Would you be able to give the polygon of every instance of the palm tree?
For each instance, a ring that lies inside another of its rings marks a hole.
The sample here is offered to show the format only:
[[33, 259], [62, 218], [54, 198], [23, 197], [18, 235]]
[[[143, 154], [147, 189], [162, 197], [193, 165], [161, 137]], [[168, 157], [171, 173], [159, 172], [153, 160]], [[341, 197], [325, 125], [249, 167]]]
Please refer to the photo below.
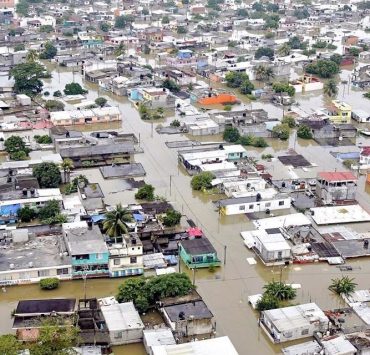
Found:
[[114, 54], [117, 58], [118, 57], [124, 54], [125, 52], [125, 48], [123, 44], [124, 43], [120, 43], [120, 45], [114, 50]]
[[331, 291], [339, 295], [343, 295], [347, 296], [354, 292], [356, 288], [357, 284], [357, 283], [354, 282], [354, 278], [350, 278], [347, 276], [342, 276], [344, 277], [332, 279], [331, 285], [327, 288]]
[[279, 281], [273, 281], [268, 283], [268, 284], [264, 286], [265, 291], [264, 294], [275, 297], [276, 298], [281, 301], [284, 300], [290, 300], [296, 297], [296, 292], [291, 286]]
[[61, 165], [62, 168], [64, 173], [64, 182], [69, 182], [70, 178], [70, 172], [74, 167], [73, 161], [71, 159], [67, 158], [65, 159], [64, 159]]
[[288, 43], [284, 43], [283, 45], [278, 48], [278, 54], [281, 56], [288, 56], [290, 54], [291, 48]]
[[127, 233], [127, 228], [124, 222], [130, 222], [133, 220], [131, 212], [127, 208], [123, 208], [121, 204], [118, 204], [115, 209], [105, 214], [106, 219], [103, 224], [103, 228], [109, 237], [113, 238], [117, 238], [123, 234]]
[[38, 58], [38, 54], [36, 50], [30, 49], [32, 50], [29, 50], [26, 56], [26, 61], [29, 62], [35, 62]]
[[336, 83], [335, 80], [331, 79], [324, 85], [324, 94], [330, 97], [334, 97], [336, 96], [338, 92], [338, 88]]
[[256, 80], [261, 81], [269, 81], [275, 77], [274, 72], [272, 68], [270, 67], [266, 67], [262, 65], [258, 65], [254, 70], [256, 78]]

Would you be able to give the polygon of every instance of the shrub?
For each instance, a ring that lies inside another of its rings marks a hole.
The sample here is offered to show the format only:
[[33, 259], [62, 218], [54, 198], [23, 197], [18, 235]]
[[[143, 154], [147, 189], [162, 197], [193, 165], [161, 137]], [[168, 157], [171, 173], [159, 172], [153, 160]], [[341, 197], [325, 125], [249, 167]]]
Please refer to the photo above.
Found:
[[154, 199], [154, 192], [155, 188], [151, 185], [150, 184], [146, 184], [142, 187], [141, 187], [135, 195], [135, 198], [140, 200], [144, 200], [153, 201]]
[[290, 127], [288, 128], [294, 128], [296, 124], [295, 121], [294, 117], [290, 116], [284, 116], [284, 117], [281, 122], [283, 123], [281, 124], [286, 124]]
[[170, 210], [167, 210], [166, 214], [163, 218], [163, 224], [168, 227], [171, 227], [176, 225], [179, 224], [179, 223], [181, 219], [181, 213], [173, 209], [168, 209]]
[[35, 166], [33, 169], [33, 176], [37, 178], [38, 181], [41, 188], [54, 188], [58, 187], [61, 181], [61, 176], [58, 164], [45, 162]]
[[225, 111], [231, 111], [232, 110], [232, 106], [230, 105], [225, 105], [224, 108]]
[[41, 289], [46, 290], [52, 290], [58, 288], [60, 282], [58, 278], [43, 278], [45, 279], [41, 279], [39, 284]]
[[312, 133], [310, 127], [307, 127], [309, 126], [302, 124], [304, 125], [300, 125], [297, 130], [297, 135], [299, 138], [306, 139], [312, 139]]
[[264, 294], [260, 300], [258, 300], [256, 305], [256, 309], [261, 312], [266, 310], [275, 309], [279, 308], [280, 304], [279, 305], [279, 300], [275, 297], [270, 295]]
[[272, 87], [275, 93], [287, 93], [290, 97], [294, 96], [295, 92], [295, 88], [287, 83], [274, 83]]
[[231, 127], [226, 127], [224, 132], [223, 135], [223, 139], [228, 142], [236, 143], [240, 138], [240, 134], [237, 128]]
[[288, 125], [283, 123], [284, 124], [279, 124], [275, 126], [274, 126], [272, 131], [273, 135], [274, 136], [282, 140], [287, 140], [289, 137], [290, 133], [290, 129]]
[[216, 177], [210, 172], [202, 172], [192, 177], [191, 181], [191, 185], [192, 189], [198, 191], [208, 189], [212, 187], [211, 181]]
[[180, 127], [181, 125], [180, 121], [176, 119], [174, 119], [170, 124], [171, 127]]
[[27, 206], [25, 206], [18, 210], [17, 215], [19, 219], [23, 222], [29, 222], [36, 217], [36, 213], [35, 210]]
[[26, 160], [28, 157], [27, 153], [24, 151], [18, 151], [16, 152], [10, 153], [10, 159], [13, 160], [17, 161]]

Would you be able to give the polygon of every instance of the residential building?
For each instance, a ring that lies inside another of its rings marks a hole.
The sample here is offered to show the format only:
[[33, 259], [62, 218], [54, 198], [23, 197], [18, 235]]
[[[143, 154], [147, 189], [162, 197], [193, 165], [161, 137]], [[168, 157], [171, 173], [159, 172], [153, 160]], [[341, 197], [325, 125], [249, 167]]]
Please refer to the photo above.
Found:
[[349, 104], [342, 102], [338, 100], [333, 100], [331, 105], [328, 110], [323, 110], [323, 111], [331, 122], [337, 124], [348, 124], [351, 122], [351, 118], [352, 108]]
[[110, 338], [110, 345], [119, 345], [142, 342], [144, 325], [133, 303], [134, 302], [119, 303], [116, 301], [108, 298], [104, 298], [99, 300], [101, 311], [104, 317], [106, 325], [108, 329]]
[[203, 335], [209, 335], [213, 332], [214, 328], [212, 321], [213, 315], [206, 305], [202, 300], [181, 303], [165, 306], [160, 309], [166, 322], [178, 338]]
[[261, 312], [260, 323], [261, 327], [265, 331], [269, 338], [274, 343], [278, 343], [310, 337], [316, 332], [324, 332], [328, 330], [330, 326], [330, 321], [321, 309], [314, 303], [310, 303], [300, 305], [281, 308], [263, 311]]
[[262, 193], [255, 192], [256, 196], [247, 196], [243, 197], [226, 199], [217, 201], [216, 205], [219, 206], [221, 213], [225, 215], [231, 215], [248, 213], [263, 212], [276, 210], [283, 209], [289, 209], [291, 205], [291, 197], [287, 194], [277, 194], [274, 196], [263, 197]]
[[284, 264], [292, 262], [292, 252], [290, 246], [281, 233], [279, 228], [272, 228], [268, 229], [261, 229], [252, 231], [242, 232], [242, 236], [245, 240], [246, 244], [251, 247], [260, 258], [263, 263], [267, 266], [284, 265]]
[[116, 107], [101, 107], [103, 108], [98, 108], [83, 110], [62, 111], [54, 112], [50, 112], [50, 119], [52, 123], [56, 126], [60, 125], [63, 126], [82, 125], [96, 123], [112, 122], [117, 121], [121, 121], [121, 115], [119, 109]]
[[[62, 280], [68, 280], [72, 278], [72, 269], [71, 258], [60, 239], [60, 235], [38, 236], [30, 233], [28, 229], [23, 228], [21, 229], [7, 230], [3, 232], [0, 237], [1, 242], [8, 246], [0, 250], [0, 286], [28, 284], [39, 282], [41, 279], [49, 277], [56, 277]], [[56, 232], [50, 229], [49, 233]]]
[[62, 225], [64, 242], [69, 253], [72, 259], [72, 274], [73, 278], [93, 277], [103, 277], [109, 275], [109, 252], [99, 228], [93, 225], [92, 222], [80, 221], [82, 222], [65, 223]]
[[59, 299], [31, 300], [25, 300], [19, 301], [14, 313], [14, 319], [12, 328], [16, 331], [17, 339], [23, 341], [37, 341], [39, 335], [39, 331], [43, 324], [42, 323], [45, 317], [55, 316], [59, 316], [58, 319], [63, 321], [64, 324], [68, 326], [73, 326], [73, 316], [76, 310], [76, 299], [65, 299], [61, 298]]
[[120, 239], [122, 240], [119, 242], [108, 242], [109, 260], [109, 271], [110, 277], [121, 277], [128, 276], [139, 275], [143, 274], [144, 270], [143, 257], [143, 246], [139, 238], [136, 236], [123, 235]]
[[238, 355], [238, 353], [228, 337], [224, 336], [210, 339], [194, 341], [194, 342], [172, 345], [167, 345], [153, 346], [151, 355], [164, 355], [170, 353], [176, 353], [198, 355], [208, 354], [217, 355]]
[[222, 263], [217, 256], [217, 253], [210, 241], [207, 238], [203, 237], [199, 238], [187, 240], [183, 240], [179, 242], [179, 248], [180, 256], [185, 264], [191, 269], [196, 268], [202, 268], [212, 266], [218, 266]]
[[360, 158], [359, 163], [361, 167], [365, 167], [366, 168], [370, 167], [370, 146], [365, 146], [367, 147], [362, 146], [364, 147], [361, 147]]
[[176, 343], [175, 339], [170, 328], [159, 328], [155, 329], [147, 329], [143, 331], [143, 341], [146, 352], [150, 355], [153, 355], [153, 347], [157, 348], [159, 346], [175, 345]]
[[322, 82], [318, 79], [309, 75], [304, 75], [304, 76], [294, 81], [290, 82], [290, 85], [294, 87], [296, 93], [301, 93], [319, 90], [322, 90], [324, 86], [323, 82]]
[[135, 102], [143, 104], [149, 108], [154, 109], [161, 107], [162, 108], [175, 108], [175, 98], [167, 89], [163, 88], [133, 88], [130, 92], [130, 99]]
[[324, 204], [339, 204], [348, 201], [356, 201], [357, 180], [356, 176], [350, 172], [319, 172], [317, 179], [316, 192], [317, 196], [321, 199]]
[[367, 111], [359, 109], [353, 109], [352, 112], [352, 118], [357, 121], [357, 122], [362, 123], [370, 122], [370, 113]]

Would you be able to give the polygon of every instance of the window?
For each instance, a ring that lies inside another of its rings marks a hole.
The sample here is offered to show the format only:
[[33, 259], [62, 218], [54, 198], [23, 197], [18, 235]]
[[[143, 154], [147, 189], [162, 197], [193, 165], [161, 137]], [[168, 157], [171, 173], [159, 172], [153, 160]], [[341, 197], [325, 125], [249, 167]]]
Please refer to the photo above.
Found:
[[114, 265], [120, 265], [120, 260], [121, 259], [118, 258], [114, 259]]
[[245, 205], [240, 205], [239, 208], [240, 211], [245, 210]]
[[122, 337], [122, 332], [117, 332], [114, 334], [114, 338], [117, 339], [121, 339]]
[[38, 273], [38, 277], [42, 277], [49, 276], [50, 272], [49, 270], [39, 270]]
[[309, 331], [309, 329], [303, 329], [301, 333], [301, 335], [308, 335]]
[[97, 253], [96, 255], [96, 259], [99, 260], [103, 259], [103, 254], [101, 253]]
[[64, 275], [68, 274], [68, 268], [60, 268], [62, 269], [57, 269], [57, 275]]
[[249, 204], [249, 209], [253, 209], [254, 205], [252, 203], [250, 206]]
[[132, 264], [137, 263], [137, 258], [135, 255], [134, 257], [130, 257], [130, 263]]
[[266, 202], [265, 205], [266, 208], [271, 207], [271, 202]]
[[286, 201], [279, 201], [279, 206], [283, 206], [285, 202]]

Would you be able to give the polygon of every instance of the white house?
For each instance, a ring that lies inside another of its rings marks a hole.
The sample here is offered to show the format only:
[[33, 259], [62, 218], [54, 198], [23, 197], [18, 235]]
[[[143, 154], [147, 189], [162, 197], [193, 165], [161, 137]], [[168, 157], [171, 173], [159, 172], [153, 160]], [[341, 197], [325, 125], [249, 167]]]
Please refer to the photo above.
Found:
[[289, 341], [313, 336], [314, 332], [323, 332], [328, 330], [330, 322], [329, 320], [322, 310], [314, 303], [309, 303], [300, 305], [268, 310], [261, 312], [260, 324], [262, 328], [266, 333], [272, 342], [277, 343]]
[[265, 199], [260, 195], [247, 197], [235, 198], [221, 200], [216, 203], [221, 209], [221, 213], [225, 215], [232, 215], [248, 213], [261, 212], [265, 212], [268, 210], [272, 211], [273, 210], [286, 209], [290, 208], [291, 204], [291, 197], [286, 194], [280, 194], [270, 198]]
[[266, 186], [266, 181], [263, 179], [259, 177], [254, 177], [256, 178], [250, 178], [242, 180], [232, 181], [227, 181], [223, 182], [223, 186], [222, 188], [224, 193], [229, 197], [236, 197], [234, 193], [238, 193], [254, 191], [264, 190]]
[[177, 344], [171, 330], [168, 328], [159, 328], [157, 329], [148, 329], [143, 331], [143, 341], [146, 352], [150, 355], [153, 355], [152, 347], [155, 346], [160, 346], [173, 345]]
[[290, 246], [281, 233], [279, 228], [271, 228], [273, 229], [262, 230], [264, 229], [258, 230], [242, 232], [241, 233], [246, 245], [254, 250], [261, 260], [266, 266], [283, 265], [292, 261], [292, 254]]
[[111, 299], [103, 299], [99, 301], [101, 306], [101, 310], [105, 319], [109, 333], [112, 346], [113, 345], [119, 345], [133, 343], [142, 342], [144, 325], [137, 311], [134, 306], [133, 302], [119, 303]]

